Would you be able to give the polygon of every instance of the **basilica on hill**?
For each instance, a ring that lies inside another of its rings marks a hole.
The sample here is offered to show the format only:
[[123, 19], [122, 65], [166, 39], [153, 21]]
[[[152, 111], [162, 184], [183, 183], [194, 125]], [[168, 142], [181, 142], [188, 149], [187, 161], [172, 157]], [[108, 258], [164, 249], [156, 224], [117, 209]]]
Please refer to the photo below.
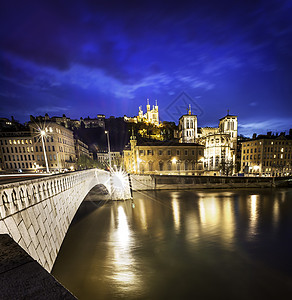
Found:
[[[227, 115], [220, 119], [217, 127], [198, 127], [197, 115], [192, 114], [190, 105], [187, 114], [183, 115], [179, 118], [179, 123], [177, 132], [173, 135], [178, 138], [171, 140], [158, 141], [152, 140], [137, 142], [136, 136], [132, 135], [130, 143], [124, 151], [124, 165], [127, 171], [140, 174], [155, 174], [214, 175], [222, 175], [234, 172], [236, 162], [237, 140], [237, 129], [238, 125], [237, 116], [231, 115], [227, 111]], [[125, 121], [135, 123], [142, 122], [160, 127], [157, 100], [152, 110], [147, 99], [146, 113], [144, 114], [140, 105], [138, 117], [130, 118], [125, 117]]]
[[144, 113], [142, 109], [142, 106], [139, 106], [139, 111], [138, 116], [131, 118], [124, 116], [124, 120], [127, 122], [132, 123], [144, 122], [148, 124], [152, 124], [156, 126], [159, 126], [159, 114], [158, 109], [157, 100], [155, 100], [155, 105], [153, 105], [152, 110], [149, 103], [149, 99], [147, 99], [146, 112]]

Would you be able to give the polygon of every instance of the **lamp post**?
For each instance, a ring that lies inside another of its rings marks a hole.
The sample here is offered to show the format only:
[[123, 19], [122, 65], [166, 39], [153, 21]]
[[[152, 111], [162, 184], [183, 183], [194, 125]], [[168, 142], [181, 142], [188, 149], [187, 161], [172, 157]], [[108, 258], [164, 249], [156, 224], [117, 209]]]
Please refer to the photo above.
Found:
[[40, 133], [41, 133], [41, 137], [42, 143], [44, 154], [46, 166], [47, 173], [49, 173], [49, 168], [47, 158], [46, 152], [45, 148], [44, 137], [46, 134], [47, 133], [43, 130], [41, 130]]
[[111, 157], [110, 146], [109, 135], [109, 131], [105, 131], [105, 133], [107, 136], [108, 151], [109, 160], [110, 170], [112, 169], [111, 162]]

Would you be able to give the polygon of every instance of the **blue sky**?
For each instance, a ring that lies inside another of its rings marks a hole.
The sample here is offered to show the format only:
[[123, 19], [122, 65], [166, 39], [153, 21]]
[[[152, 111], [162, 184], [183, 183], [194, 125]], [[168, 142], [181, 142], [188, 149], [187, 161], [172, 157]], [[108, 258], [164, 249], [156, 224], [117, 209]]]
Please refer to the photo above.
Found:
[[[228, 110], [239, 117], [239, 133], [247, 135], [269, 131], [283, 131], [291, 128], [292, 94], [292, 1], [171, 1], [12, 1], [5, 1], [1, 6], [0, 19], [0, 107], [1, 117], [13, 116], [22, 122], [28, 121], [30, 115], [66, 115], [72, 118], [101, 115], [132, 116], [137, 114], [139, 104], [145, 109], [146, 99], [150, 99], [152, 105], [157, 98], [162, 120], [179, 121], [168, 111], [178, 109], [173, 105], [183, 92], [187, 94], [198, 117], [199, 126], [214, 126]], [[184, 101], [180, 100], [180, 111], [185, 114]]]

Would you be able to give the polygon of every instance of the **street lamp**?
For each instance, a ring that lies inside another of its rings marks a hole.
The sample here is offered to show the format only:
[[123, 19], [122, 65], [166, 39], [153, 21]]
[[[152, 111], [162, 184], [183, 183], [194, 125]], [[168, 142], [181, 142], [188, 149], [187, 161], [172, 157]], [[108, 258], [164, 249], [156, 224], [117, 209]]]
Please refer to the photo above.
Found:
[[40, 131], [42, 143], [44, 154], [46, 166], [47, 173], [49, 173], [49, 168], [47, 158], [45, 147], [44, 138], [46, 135], [46, 134], [45, 130], [42, 130]]
[[107, 136], [108, 149], [108, 153], [109, 159], [110, 171], [112, 169], [111, 164], [111, 157], [110, 146], [109, 135], [109, 131], [105, 131], [105, 133]]

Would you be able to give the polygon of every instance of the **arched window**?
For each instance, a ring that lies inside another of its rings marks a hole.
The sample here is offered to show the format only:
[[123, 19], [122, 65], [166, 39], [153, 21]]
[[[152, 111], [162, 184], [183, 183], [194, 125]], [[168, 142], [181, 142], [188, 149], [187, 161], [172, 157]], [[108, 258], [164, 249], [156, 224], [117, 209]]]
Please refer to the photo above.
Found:
[[151, 161], [148, 162], [148, 167], [149, 171], [153, 171], [153, 162]]
[[163, 171], [164, 165], [164, 164], [161, 160], [159, 163], [159, 171]]

